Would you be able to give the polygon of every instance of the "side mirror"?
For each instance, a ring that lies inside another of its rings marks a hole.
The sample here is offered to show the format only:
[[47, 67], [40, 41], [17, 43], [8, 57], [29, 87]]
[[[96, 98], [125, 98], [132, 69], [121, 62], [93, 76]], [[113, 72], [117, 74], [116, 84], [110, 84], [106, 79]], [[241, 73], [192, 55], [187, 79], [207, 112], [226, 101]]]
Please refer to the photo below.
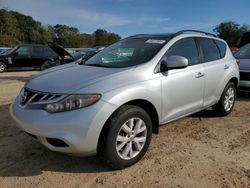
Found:
[[184, 68], [188, 66], [188, 59], [182, 56], [172, 56], [168, 57], [164, 57], [163, 62], [167, 68], [174, 69], [180, 68]]
[[14, 52], [13, 55], [16, 56], [18, 55], [18, 52]]

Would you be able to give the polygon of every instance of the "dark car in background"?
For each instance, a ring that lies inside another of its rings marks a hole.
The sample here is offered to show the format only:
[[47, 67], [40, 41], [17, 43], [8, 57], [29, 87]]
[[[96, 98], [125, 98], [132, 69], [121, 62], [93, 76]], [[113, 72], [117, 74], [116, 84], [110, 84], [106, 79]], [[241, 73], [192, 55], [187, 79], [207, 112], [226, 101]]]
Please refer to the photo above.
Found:
[[93, 48], [84, 48], [86, 49], [82, 49], [72, 54], [73, 57], [75, 61], [81, 60], [81, 59], [90, 55], [95, 54], [100, 51], [100, 50]]
[[75, 60], [74, 59], [71, 54], [70, 54], [60, 46], [45, 45], [31, 44], [27, 44], [25, 45], [19, 45], [13, 48], [2, 54], [0, 54], [0, 72], [4, 72], [9, 69], [24, 68], [29, 68], [31, 67], [35, 68], [39, 68], [42, 70], [46, 68], [46, 66], [52, 62], [57, 61], [61, 64], [73, 62]]
[[240, 62], [240, 79], [239, 90], [246, 91], [250, 91], [250, 43], [247, 44], [239, 49], [238, 51], [234, 53], [235, 58], [239, 60]]
[[0, 47], [0, 54], [4, 53], [5, 52], [11, 48], [5, 47]]
[[[67, 51], [71, 54], [72, 57], [74, 62], [79, 64], [84, 62], [86, 60], [93, 56], [100, 51], [102, 51], [94, 48], [86, 48], [84, 49], [80, 49], [76, 51], [76, 50], [73, 51], [67, 49]], [[63, 62], [58, 60], [53, 60], [55, 61], [50, 61], [43, 65], [44, 66], [40, 69], [43, 70], [54, 67], [59, 65], [64, 64]], [[70, 53], [69, 51], [70, 51], [72, 52]]]

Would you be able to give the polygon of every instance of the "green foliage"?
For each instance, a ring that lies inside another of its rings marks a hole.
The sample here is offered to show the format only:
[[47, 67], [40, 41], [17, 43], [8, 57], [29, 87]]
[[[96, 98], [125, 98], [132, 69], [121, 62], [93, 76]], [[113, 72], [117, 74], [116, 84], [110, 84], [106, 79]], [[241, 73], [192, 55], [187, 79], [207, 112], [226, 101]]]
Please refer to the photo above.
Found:
[[249, 31], [245, 33], [244, 33], [242, 37], [240, 42], [239, 47], [241, 47], [249, 43], [250, 43], [250, 31]]
[[95, 45], [99, 46], [102, 45], [109, 45], [121, 39], [122, 38], [118, 35], [113, 33], [108, 33], [106, 30], [98, 29], [92, 34], [95, 36]]
[[235, 47], [239, 46], [240, 42], [241, 39], [244, 34], [245, 33], [249, 31], [249, 26], [247, 25], [240, 26], [240, 25], [234, 22], [230, 21], [229, 22], [225, 22], [221, 23], [217, 26], [215, 27], [214, 31], [219, 37], [223, 39], [227, 42], [229, 46], [235, 46]]
[[41, 23], [34, 20], [31, 16], [27, 16], [14, 11], [8, 11], [4, 9], [0, 9], [0, 46], [8, 46], [12, 47], [18, 44], [23, 43], [34, 43], [41, 44], [52, 43], [60, 45], [64, 47], [91, 47], [97, 45], [108, 45], [120, 40], [120, 36], [116, 34], [107, 32], [107, 31], [101, 29], [97, 29], [93, 34], [80, 33], [77, 28], [58, 24], [54, 26], [49, 25], [45, 27]]

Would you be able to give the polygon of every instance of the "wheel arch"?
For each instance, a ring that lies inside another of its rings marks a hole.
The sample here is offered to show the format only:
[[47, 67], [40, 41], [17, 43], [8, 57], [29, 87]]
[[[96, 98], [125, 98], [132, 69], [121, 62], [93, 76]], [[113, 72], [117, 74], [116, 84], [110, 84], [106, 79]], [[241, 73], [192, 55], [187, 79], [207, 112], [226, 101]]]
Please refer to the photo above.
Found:
[[156, 109], [152, 103], [146, 100], [142, 99], [136, 99], [138, 100], [133, 100], [126, 103], [121, 106], [126, 105], [132, 105], [140, 107], [146, 111], [150, 117], [152, 122], [152, 132], [156, 134], [160, 133], [159, 132], [159, 117]]
[[107, 131], [108, 131], [107, 128], [110, 122], [114, 115], [122, 106], [129, 105], [133, 105], [139, 107], [143, 109], [147, 112], [151, 119], [152, 123], [152, 131], [154, 134], [158, 134], [159, 132], [159, 117], [156, 109], [152, 103], [144, 99], [136, 99], [127, 102], [117, 108], [110, 116], [107, 120], [102, 128], [102, 129], [99, 136], [98, 141], [97, 150], [99, 150], [100, 143], [106, 141], [101, 138], [105, 138], [104, 135], [106, 135]]
[[238, 87], [238, 83], [239, 84], [238, 78], [234, 77], [230, 79], [229, 82], [231, 82], [235, 84], [237, 90]]

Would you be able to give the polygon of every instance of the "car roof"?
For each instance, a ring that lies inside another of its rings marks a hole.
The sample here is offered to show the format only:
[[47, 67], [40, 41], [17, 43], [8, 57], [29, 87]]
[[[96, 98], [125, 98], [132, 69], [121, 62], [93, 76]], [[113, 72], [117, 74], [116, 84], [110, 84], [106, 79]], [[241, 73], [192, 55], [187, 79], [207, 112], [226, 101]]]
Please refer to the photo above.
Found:
[[45, 44], [21, 44], [16, 46], [19, 46], [17, 47], [26, 46], [49, 46]]
[[202, 31], [194, 30], [182, 30], [180, 31], [179, 31], [175, 33], [167, 33], [151, 34], [139, 34], [128, 37], [126, 38], [133, 38], [138, 39], [142, 38], [147, 39], [151, 38], [154, 39], [170, 39], [180, 35], [189, 34], [194, 34], [196, 36], [202, 37], [206, 37], [206, 36], [210, 38], [212, 37], [213, 38], [219, 38], [214, 34]]
[[149, 38], [154, 39], [169, 39], [173, 37], [174, 35], [174, 33], [167, 33], [163, 34], [139, 34], [128, 37], [127, 38], [142, 39], [151, 39]]

